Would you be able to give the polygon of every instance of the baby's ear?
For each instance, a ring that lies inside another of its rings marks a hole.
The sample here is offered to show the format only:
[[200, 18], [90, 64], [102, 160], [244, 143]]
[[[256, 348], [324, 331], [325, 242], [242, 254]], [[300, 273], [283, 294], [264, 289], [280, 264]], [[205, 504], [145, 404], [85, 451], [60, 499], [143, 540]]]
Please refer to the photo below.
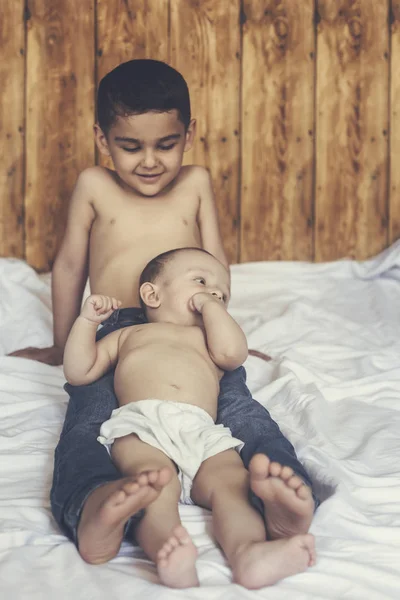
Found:
[[158, 287], [154, 284], [149, 282], [146, 282], [141, 285], [139, 293], [142, 300], [147, 307], [152, 308], [158, 308], [161, 304], [160, 300]]

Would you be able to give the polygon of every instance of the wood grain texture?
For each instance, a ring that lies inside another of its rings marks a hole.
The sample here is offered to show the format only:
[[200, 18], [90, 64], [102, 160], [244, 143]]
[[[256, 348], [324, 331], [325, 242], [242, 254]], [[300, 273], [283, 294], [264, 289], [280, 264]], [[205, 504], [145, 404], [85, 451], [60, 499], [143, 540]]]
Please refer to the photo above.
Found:
[[389, 202], [389, 244], [400, 238], [400, 170], [399, 166], [400, 154], [400, 72], [399, 68], [400, 60], [400, 2], [396, 0], [392, 0], [391, 5], [391, 56], [390, 79], [391, 84], [390, 95], [390, 169]]
[[[148, 58], [168, 62], [169, 57], [168, 50], [169, 0], [112, 0], [97, 0], [97, 46], [96, 51], [97, 69], [97, 84], [105, 75], [119, 64], [133, 59]], [[97, 163], [110, 168], [114, 168], [111, 159], [97, 152]]]
[[0, 153], [1, 157], [0, 176], [0, 256], [24, 257], [23, 197], [24, 189], [24, 62], [25, 46], [24, 23], [24, 2], [19, 0], [2, 4], [0, 23], [0, 44], [2, 59], [0, 63], [0, 76], [2, 100], [0, 106]]
[[26, 168], [26, 256], [29, 263], [39, 270], [49, 270], [63, 234], [70, 195], [79, 172], [94, 163], [94, 149], [92, 129], [94, 114], [94, 0], [80, 0], [78, 12], [75, 4], [61, 0], [29, 0], [30, 19], [28, 23], [27, 46], [27, 145]]
[[216, 2], [212, 0], [174, 0], [171, 4], [170, 52], [171, 64], [182, 73], [188, 84], [191, 97], [192, 116], [197, 120], [197, 132], [194, 147], [185, 157], [185, 163], [199, 164], [209, 168], [212, 177], [225, 249], [231, 262], [237, 262], [239, 258], [239, 185], [240, 77], [240, 30], [239, 17], [240, 5], [239, 0], [232, 0], [228, 2]]
[[300, 3], [289, 0], [244, 0], [244, 9], [242, 83], [242, 129], [241, 244], [241, 261], [312, 259], [312, 200], [313, 178], [314, 80], [314, 61], [315, 55], [312, 0], [304, 0]]
[[97, 0], [97, 46], [96, 50], [97, 60], [97, 83], [107, 73], [119, 64], [126, 61], [139, 58], [150, 58], [168, 62], [168, 15], [169, 0], [105, 0]]
[[387, 195], [388, 187], [388, 67], [389, 47], [388, 24], [388, 0], [318, 0], [317, 5], [319, 15], [316, 93], [317, 102], [316, 185], [315, 209], [316, 213], [315, 256], [317, 260], [332, 260], [344, 256], [362, 258], [374, 255], [386, 246], [388, 230]]

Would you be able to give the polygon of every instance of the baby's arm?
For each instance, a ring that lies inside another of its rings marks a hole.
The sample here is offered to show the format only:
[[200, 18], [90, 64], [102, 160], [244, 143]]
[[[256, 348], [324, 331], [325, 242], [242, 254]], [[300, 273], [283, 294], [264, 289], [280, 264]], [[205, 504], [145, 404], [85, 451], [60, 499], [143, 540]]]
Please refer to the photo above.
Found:
[[202, 247], [218, 259], [222, 264], [228, 268], [229, 264], [224, 250], [219, 226], [218, 217], [212, 185], [210, 174], [206, 169], [197, 166], [196, 174], [200, 191], [199, 223], [202, 241]]
[[207, 345], [211, 359], [220, 368], [228, 371], [233, 370], [242, 365], [248, 355], [247, 343], [245, 335], [241, 328], [229, 314], [224, 303], [215, 296], [205, 292], [195, 294], [191, 299], [191, 308], [201, 313], [207, 340]]
[[114, 331], [96, 343], [96, 333], [98, 325], [107, 319], [120, 304], [116, 299], [100, 295], [91, 295], [86, 299], [80, 315], [75, 322], [68, 337], [64, 353], [64, 373], [68, 382], [73, 385], [85, 385], [98, 379], [116, 364], [118, 356], [118, 341], [122, 330]]

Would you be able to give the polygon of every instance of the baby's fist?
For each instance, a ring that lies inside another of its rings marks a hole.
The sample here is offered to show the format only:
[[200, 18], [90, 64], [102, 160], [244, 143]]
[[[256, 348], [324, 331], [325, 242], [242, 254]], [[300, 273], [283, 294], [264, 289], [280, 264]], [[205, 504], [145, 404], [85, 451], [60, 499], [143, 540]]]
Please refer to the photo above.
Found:
[[81, 311], [81, 316], [90, 321], [96, 324], [99, 324], [106, 320], [114, 311], [120, 307], [121, 302], [112, 297], [101, 295], [96, 295], [92, 294], [85, 301]]
[[206, 303], [211, 302], [216, 302], [221, 303], [221, 301], [216, 295], [205, 292], [198, 292], [191, 297], [189, 302], [189, 306], [192, 311], [202, 313], [203, 307]]

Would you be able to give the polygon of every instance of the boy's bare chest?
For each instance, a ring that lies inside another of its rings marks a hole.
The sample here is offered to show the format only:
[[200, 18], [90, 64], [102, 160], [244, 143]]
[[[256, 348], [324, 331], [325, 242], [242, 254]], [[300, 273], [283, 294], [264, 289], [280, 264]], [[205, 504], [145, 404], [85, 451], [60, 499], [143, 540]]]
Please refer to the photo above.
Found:
[[108, 202], [102, 202], [97, 214], [93, 227], [92, 234], [97, 232], [102, 236], [110, 236], [122, 241], [126, 236], [130, 238], [134, 235], [140, 237], [168, 231], [183, 231], [193, 229], [197, 224], [197, 218], [199, 206], [199, 199], [192, 194], [184, 199], [180, 193], [177, 197], [131, 199], [123, 195], [117, 195]]
[[138, 290], [140, 273], [149, 260], [161, 253], [178, 247], [201, 246], [201, 237], [198, 222], [198, 216], [200, 201], [194, 192], [189, 189], [158, 198], [133, 198], [126, 195], [114, 186], [109, 186], [96, 202], [94, 207], [96, 215], [90, 234], [90, 262], [89, 267], [90, 281], [93, 293], [101, 293], [116, 297], [122, 302], [122, 306], [139, 306], [139, 295]]

